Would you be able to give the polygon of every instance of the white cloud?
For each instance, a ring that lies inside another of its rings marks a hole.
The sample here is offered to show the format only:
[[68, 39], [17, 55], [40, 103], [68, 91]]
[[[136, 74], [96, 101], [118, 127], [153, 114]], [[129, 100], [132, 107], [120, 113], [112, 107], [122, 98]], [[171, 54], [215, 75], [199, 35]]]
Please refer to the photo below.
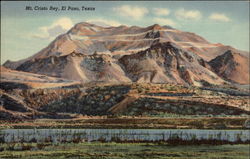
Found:
[[197, 10], [186, 10], [182, 8], [182, 9], [177, 10], [175, 13], [176, 17], [179, 19], [184, 19], [195, 20], [199, 20], [202, 16], [201, 12]]
[[148, 9], [144, 7], [133, 6], [127, 5], [121, 5], [123, 6], [113, 8], [114, 11], [118, 14], [122, 16], [123, 16], [127, 17], [126, 16], [134, 19], [137, 20], [141, 19], [142, 17], [148, 13]]
[[98, 25], [106, 27], [111, 26], [119, 26], [122, 24], [118, 22], [113, 20], [109, 20], [98, 18], [96, 19], [91, 19], [87, 20], [87, 22]]
[[165, 16], [170, 14], [170, 10], [166, 8], [153, 8], [153, 13], [156, 15], [161, 16]]
[[214, 13], [210, 15], [209, 18], [209, 19], [217, 21], [226, 22], [228, 22], [232, 20], [224, 14], [218, 13]]
[[153, 20], [154, 22], [159, 24], [162, 25], [176, 26], [176, 24], [173, 20], [165, 18], [154, 18]]
[[71, 19], [66, 17], [62, 17], [64, 18], [61, 18], [57, 20], [50, 25], [48, 26], [44, 26], [37, 29], [39, 29], [39, 33], [33, 34], [33, 37], [41, 39], [52, 39], [59, 35], [64, 33], [68, 31], [73, 25], [73, 23]]

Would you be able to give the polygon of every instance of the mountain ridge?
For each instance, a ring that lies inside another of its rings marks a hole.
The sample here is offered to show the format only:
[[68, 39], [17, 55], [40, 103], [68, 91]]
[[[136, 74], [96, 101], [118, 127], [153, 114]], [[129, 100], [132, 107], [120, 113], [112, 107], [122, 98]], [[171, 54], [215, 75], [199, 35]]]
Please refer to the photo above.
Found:
[[[246, 63], [250, 62], [245, 52], [235, 49], [230, 46], [226, 46], [222, 44], [212, 44], [202, 37], [193, 33], [181, 31], [170, 27], [162, 26], [156, 24], [143, 28], [144, 27], [132, 26], [104, 27], [84, 22], [76, 24], [67, 33], [60, 35], [45, 48], [32, 56], [26, 59], [15, 62], [7, 61], [4, 66], [16, 70], [41, 74], [49, 76], [81, 81], [85, 83], [92, 81], [118, 82], [143, 82], [166, 83], [171, 83], [189, 85], [202, 85], [202, 80], [212, 84], [222, 84], [231, 81], [238, 82], [244, 84], [249, 83], [249, 77], [244, 76], [243, 80], [235, 80], [235, 76], [222, 74], [217, 71], [215, 62], [220, 60], [215, 60], [218, 56], [223, 55], [228, 51], [239, 53]], [[145, 56], [148, 52], [155, 49], [155, 55], [150, 53], [152, 57]], [[240, 79], [243, 73], [237, 73]], [[247, 66], [242, 65], [244, 71]], [[137, 62], [131, 63], [131, 59]], [[134, 68], [128, 68], [133, 64]], [[140, 70], [139, 73], [134, 70]], [[163, 49], [165, 54], [160, 50]], [[237, 72], [237, 70], [232, 71]]]

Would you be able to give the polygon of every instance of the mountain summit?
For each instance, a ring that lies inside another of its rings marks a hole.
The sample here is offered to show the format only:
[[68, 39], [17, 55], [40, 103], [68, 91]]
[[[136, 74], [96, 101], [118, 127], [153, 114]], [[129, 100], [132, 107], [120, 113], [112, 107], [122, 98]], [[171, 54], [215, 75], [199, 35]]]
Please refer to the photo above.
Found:
[[[201, 37], [193, 33], [185, 32], [166, 26], [161, 26], [157, 24], [147, 27], [130, 26], [104, 27], [84, 22], [77, 24], [66, 33], [59, 36], [46, 47], [39, 52], [28, 58], [20, 61], [15, 62], [7, 61], [3, 66], [21, 71], [30, 72], [49, 76], [81, 81], [86, 83], [94, 81], [111, 82], [141, 82], [164, 83], [171, 83], [189, 85], [201, 85], [205, 82], [216, 84], [222, 84], [231, 81], [243, 84], [249, 83], [249, 76], [245, 76], [248, 65], [249, 61], [247, 52], [240, 51], [231, 47], [220, 44], [213, 44]], [[225, 62], [225, 52], [230, 51], [236, 53], [233, 59], [233, 63], [245, 62], [241, 65], [232, 70]], [[233, 71], [233, 75], [225, 72], [226, 70]], [[236, 73], [239, 68], [243, 71]], [[221, 62], [225, 63], [222, 67]]]

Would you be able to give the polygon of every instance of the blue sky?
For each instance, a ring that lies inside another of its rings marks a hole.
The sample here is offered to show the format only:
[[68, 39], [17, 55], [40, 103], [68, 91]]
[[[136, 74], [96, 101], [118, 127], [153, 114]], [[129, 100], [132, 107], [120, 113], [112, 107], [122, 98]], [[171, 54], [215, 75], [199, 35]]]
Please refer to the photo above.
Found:
[[[122, 24], [127, 25], [148, 26], [157, 23], [161, 25], [169, 25], [180, 30], [185, 31], [193, 32], [203, 37], [213, 43], [221, 43], [226, 45], [230, 45], [238, 49], [249, 51], [249, 2], [245, 1], [226, 1], [216, 2], [180, 1], [143, 1], [133, 2], [127, 1], [123, 2], [121, 1], [105, 2], [101, 1], [93, 2], [82, 2], [78, 1], [72, 2], [39, 2], [35, 1], [17, 2], [1, 2], [1, 64], [7, 60], [19, 60], [31, 56], [47, 46], [56, 36], [65, 32], [75, 24], [84, 21], [101, 24], [107, 24], [117, 26]], [[34, 6], [44, 7], [48, 7], [52, 6], [61, 8], [63, 6], [80, 7], [95, 7], [95, 11], [68, 11], [35, 10], [31, 11], [25, 10], [26, 6], [36, 7]]]

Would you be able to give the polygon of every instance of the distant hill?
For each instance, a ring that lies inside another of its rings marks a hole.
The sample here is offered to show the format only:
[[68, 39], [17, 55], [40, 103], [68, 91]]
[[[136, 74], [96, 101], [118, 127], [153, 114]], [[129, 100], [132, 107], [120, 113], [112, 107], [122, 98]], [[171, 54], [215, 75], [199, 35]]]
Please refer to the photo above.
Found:
[[249, 59], [239, 53], [238, 53], [230, 50], [210, 61], [209, 63], [214, 71], [215, 72], [220, 76], [228, 80], [241, 84], [249, 84]]

